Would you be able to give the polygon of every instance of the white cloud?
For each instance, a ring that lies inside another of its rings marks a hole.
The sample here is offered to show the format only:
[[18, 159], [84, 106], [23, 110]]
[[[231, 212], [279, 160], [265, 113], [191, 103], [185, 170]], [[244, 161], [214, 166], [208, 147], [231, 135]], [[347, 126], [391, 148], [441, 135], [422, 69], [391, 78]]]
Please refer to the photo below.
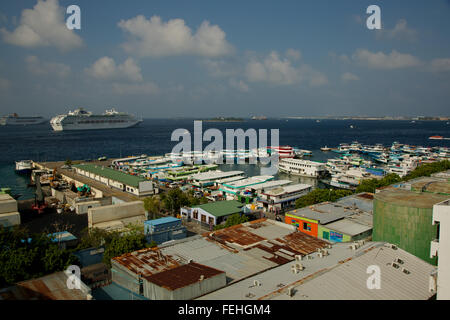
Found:
[[341, 80], [345, 82], [350, 81], [355, 81], [359, 80], [359, 77], [356, 75], [349, 72], [347, 72], [341, 75]]
[[248, 92], [249, 90], [249, 88], [247, 84], [242, 80], [237, 80], [233, 78], [229, 80], [229, 83], [231, 87], [236, 89], [242, 92]]
[[299, 60], [301, 57], [301, 52], [299, 50], [291, 49], [293, 48], [286, 50], [286, 57], [291, 58], [289, 59], [296, 61], [294, 60]]
[[218, 25], [210, 25], [209, 21], [204, 21], [194, 34], [183, 19], [172, 19], [164, 23], [159, 16], [154, 16], [147, 20], [144, 16], [140, 15], [128, 20], [121, 20], [118, 25], [125, 32], [129, 35], [128, 41], [122, 45], [126, 51], [141, 56], [169, 56], [189, 54], [210, 57], [216, 57], [229, 54], [234, 51], [233, 47], [227, 42], [225, 33]]
[[246, 66], [246, 75], [249, 81], [254, 82], [267, 82], [275, 84], [286, 85], [293, 84], [299, 82], [301, 78], [298, 70], [292, 65], [290, 60], [280, 58], [277, 52], [272, 52], [262, 61], [253, 58]]
[[206, 59], [201, 62], [206, 68], [209, 74], [215, 77], [227, 77], [235, 75], [239, 73], [239, 68], [238, 63], [237, 61], [233, 61], [233, 62], [221, 59], [217, 60], [210, 59]]
[[31, 9], [23, 9], [19, 25], [12, 33], [4, 28], [0, 28], [0, 32], [5, 42], [11, 44], [23, 47], [31, 47], [48, 46], [55, 47], [62, 51], [70, 50], [82, 46], [82, 40], [75, 32], [67, 28], [64, 20], [65, 16], [64, 8], [59, 6], [58, 0], [38, 0], [37, 4]]
[[43, 62], [39, 60], [36, 56], [29, 56], [25, 59], [27, 66], [28, 70], [33, 74], [41, 76], [45, 76], [49, 75], [51, 76], [55, 76], [59, 78], [64, 78], [68, 76], [71, 72], [70, 66], [61, 63]]
[[375, 69], [392, 69], [405, 68], [419, 66], [421, 63], [419, 59], [412, 55], [408, 54], [403, 54], [393, 50], [390, 54], [386, 54], [382, 52], [373, 53], [365, 49], [358, 49], [352, 56], [352, 60], [358, 64], [364, 66]]
[[416, 30], [412, 29], [407, 26], [407, 21], [404, 19], [400, 19], [396, 24], [394, 28], [392, 29], [384, 29], [384, 28], [376, 31], [376, 34], [378, 38], [396, 39], [401, 39], [401, 40], [405, 39], [411, 41], [415, 41], [417, 38], [417, 34]]
[[261, 60], [254, 57], [247, 63], [245, 70], [245, 74], [249, 82], [264, 82], [279, 85], [291, 85], [299, 83], [304, 80], [309, 82], [310, 86], [319, 86], [328, 82], [327, 77], [306, 64], [304, 64], [299, 67], [295, 66], [289, 58], [281, 58], [277, 52], [273, 51], [268, 56]]
[[106, 80], [124, 80], [128, 81], [139, 82], [143, 80], [140, 67], [136, 63], [133, 58], [128, 58], [123, 64], [117, 65], [113, 59], [106, 56], [99, 59], [90, 67], [85, 69], [85, 72], [91, 76], [97, 79]]
[[450, 71], [450, 58], [438, 58], [440, 59], [435, 59], [431, 61], [431, 71], [436, 72], [446, 72]]
[[145, 95], [151, 95], [158, 94], [160, 91], [158, 85], [152, 82], [148, 82], [144, 83], [113, 83], [113, 89], [117, 94], [124, 95], [136, 94]]

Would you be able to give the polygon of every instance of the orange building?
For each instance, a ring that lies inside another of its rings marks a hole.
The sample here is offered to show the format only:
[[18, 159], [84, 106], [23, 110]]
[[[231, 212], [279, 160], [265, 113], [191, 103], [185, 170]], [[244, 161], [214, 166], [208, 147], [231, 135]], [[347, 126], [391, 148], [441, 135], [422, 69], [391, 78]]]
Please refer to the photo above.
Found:
[[318, 236], [318, 221], [316, 220], [300, 217], [288, 214], [286, 214], [285, 217], [285, 223], [288, 224], [295, 225], [299, 231], [300, 231], [309, 235], [316, 237]]

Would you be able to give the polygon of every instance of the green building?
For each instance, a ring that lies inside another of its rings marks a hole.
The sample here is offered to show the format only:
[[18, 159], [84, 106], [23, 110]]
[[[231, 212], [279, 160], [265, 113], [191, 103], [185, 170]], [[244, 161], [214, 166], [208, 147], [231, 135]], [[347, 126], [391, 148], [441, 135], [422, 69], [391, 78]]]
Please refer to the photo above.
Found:
[[450, 182], [445, 180], [425, 177], [417, 179], [413, 181], [400, 185], [389, 187], [375, 194], [374, 200], [373, 217], [373, 241], [380, 241], [392, 243], [427, 262], [437, 265], [437, 258], [430, 258], [430, 242], [438, 238], [438, 232], [437, 225], [432, 224], [433, 205], [446, 200], [450, 198]]

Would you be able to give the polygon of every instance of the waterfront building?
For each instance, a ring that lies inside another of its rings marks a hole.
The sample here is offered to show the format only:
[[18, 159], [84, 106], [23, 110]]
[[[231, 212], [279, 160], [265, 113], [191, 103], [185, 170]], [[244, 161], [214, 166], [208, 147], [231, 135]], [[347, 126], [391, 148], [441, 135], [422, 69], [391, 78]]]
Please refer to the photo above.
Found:
[[312, 187], [311, 185], [303, 184], [295, 184], [271, 189], [261, 192], [258, 198], [257, 202], [259, 206], [263, 208], [264, 211], [269, 212], [280, 212], [285, 210], [294, 206], [297, 199], [305, 195], [311, 191]]
[[152, 195], [158, 192], [158, 188], [155, 188], [153, 182], [137, 175], [132, 175], [116, 170], [107, 167], [89, 164], [80, 164], [72, 166], [74, 167], [77, 174], [90, 178], [113, 188], [139, 196], [143, 196]]
[[281, 159], [278, 165], [279, 170], [289, 174], [302, 176], [313, 177], [317, 178], [323, 176], [326, 172], [326, 165], [323, 163], [308, 160], [296, 159]]
[[191, 179], [191, 184], [198, 187], [206, 187], [213, 186], [219, 180], [226, 179], [230, 178], [243, 179], [245, 175], [243, 171], [233, 171], [223, 172], [219, 170], [218, 171], [214, 171], [198, 173], [193, 175]]

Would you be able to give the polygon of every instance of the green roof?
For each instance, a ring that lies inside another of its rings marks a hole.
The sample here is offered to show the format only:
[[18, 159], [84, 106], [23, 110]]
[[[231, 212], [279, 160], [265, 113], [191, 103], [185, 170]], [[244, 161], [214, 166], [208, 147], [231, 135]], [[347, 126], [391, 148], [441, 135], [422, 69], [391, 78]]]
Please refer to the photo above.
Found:
[[196, 206], [193, 207], [196, 208], [200, 208], [206, 211], [212, 215], [216, 217], [220, 217], [230, 215], [241, 212], [244, 205], [240, 202], [235, 200], [225, 200], [223, 201], [218, 201]]
[[109, 179], [123, 183], [123, 184], [138, 188], [139, 186], [139, 182], [146, 181], [143, 177], [138, 176], [134, 176], [126, 173], [106, 167], [89, 164], [81, 164], [79, 165], [73, 165], [73, 167], [78, 168]]

